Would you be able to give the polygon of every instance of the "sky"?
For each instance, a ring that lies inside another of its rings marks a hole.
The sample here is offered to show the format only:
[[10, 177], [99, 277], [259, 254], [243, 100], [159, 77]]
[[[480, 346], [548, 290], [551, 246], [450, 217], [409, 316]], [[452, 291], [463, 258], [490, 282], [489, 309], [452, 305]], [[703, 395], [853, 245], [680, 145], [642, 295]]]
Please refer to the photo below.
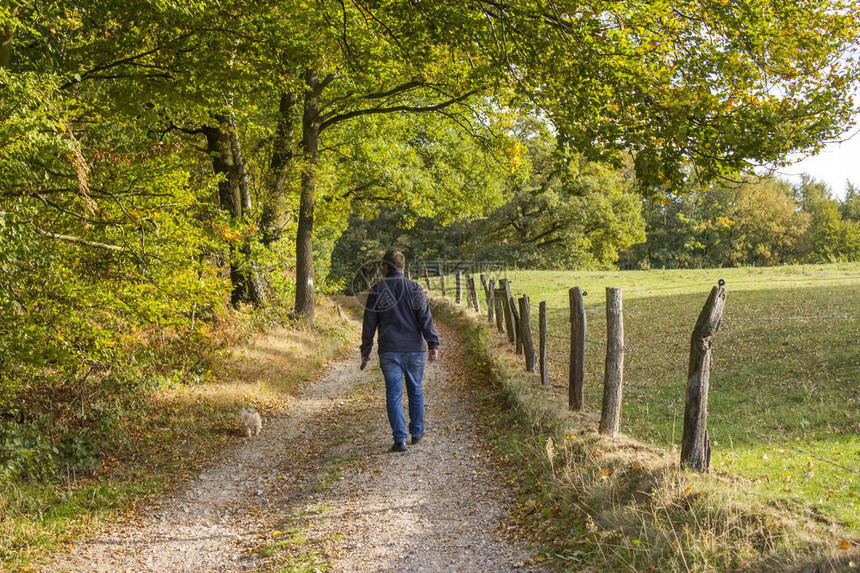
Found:
[[818, 154], [804, 159], [790, 166], [781, 168], [776, 171], [777, 175], [794, 183], [799, 182], [801, 174], [805, 173], [818, 180], [827, 184], [836, 197], [844, 198], [846, 180], [850, 180], [855, 186], [860, 186], [860, 133], [855, 129], [842, 136], [849, 139], [841, 143], [834, 143], [827, 146]]

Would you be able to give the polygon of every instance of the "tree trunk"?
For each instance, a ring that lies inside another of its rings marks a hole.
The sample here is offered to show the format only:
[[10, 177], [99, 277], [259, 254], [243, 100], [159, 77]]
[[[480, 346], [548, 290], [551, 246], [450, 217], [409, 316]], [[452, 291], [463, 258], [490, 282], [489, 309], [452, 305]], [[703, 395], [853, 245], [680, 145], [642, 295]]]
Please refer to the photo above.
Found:
[[212, 159], [214, 173], [223, 176], [218, 185], [219, 197], [219, 204], [221, 208], [229, 212], [232, 218], [240, 218], [242, 214], [241, 192], [239, 188], [238, 178], [234, 169], [232, 148], [229, 135], [223, 131], [221, 127], [205, 126], [201, 129], [207, 140], [207, 152]]
[[293, 147], [293, 140], [295, 133], [295, 118], [294, 114], [297, 101], [295, 94], [291, 93], [283, 93], [280, 98], [279, 109], [279, 118], [274, 138], [267, 185], [267, 195], [261, 207], [260, 227], [264, 244], [268, 246], [280, 239], [289, 219], [286, 192], [291, 165], [295, 155]]
[[[250, 210], [250, 197], [248, 189], [247, 196], [243, 198], [242, 182], [244, 167], [238, 141], [233, 141], [233, 134], [226, 132], [220, 127], [205, 126], [201, 129], [207, 140], [207, 151], [212, 159], [214, 173], [224, 176], [219, 183], [219, 206], [229, 212], [232, 219], [240, 219], [245, 215], [244, 202]], [[242, 302], [249, 302], [259, 305], [265, 303], [265, 293], [263, 282], [253, 268], [250, 245], [245, 245], [231, 247], [230, 258], [230, 275], [232, 287], [231, 301], [234, 305]], [[241, 257], [248, 263], [244, 265], [237, 262]]]
[[[8, 69], [11, 65], [11, 58], [13, 31], [11, 23], [8, 28], [0, 30], [0, 69]], [[9, 14], [10, 20], [14, 18], [18, 9], [18, 6], [11, 6], [9, 9]]]
[[298, 316], [305, 317], [309, 323], [313, 323], [314, 309], [313, 231], [316, 183], [316, 166], [318, 154], [319, 137], [322, 123], [319, 111], [319, 99], [323, 86], [315, 72], [308, 70], [305, 74], [306, 86], [302, 126], [303, 130], [302, 146], [305, 158], [302, 174], [296, 249], [296, 291], [295, 312]]
[[250, 194], [250, 186], [238, 133], [238, 128], [234, 113], [231, 110], [228, 120], [230, 149], [233, 161], [233, 167], [235, 171], [236, 184], [239, 191], [239, 199], [242, 211], [242, 215], [249, 213], [252, 208]]

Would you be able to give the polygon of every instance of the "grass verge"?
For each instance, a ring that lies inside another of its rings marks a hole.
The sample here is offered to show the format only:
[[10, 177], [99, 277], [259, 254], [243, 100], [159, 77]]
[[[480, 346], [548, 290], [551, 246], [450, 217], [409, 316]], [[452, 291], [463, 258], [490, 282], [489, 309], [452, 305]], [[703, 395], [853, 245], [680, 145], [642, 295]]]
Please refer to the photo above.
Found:
[[482, 319], [443, 303], [433, 311], [461, 330], [476, 378], [484, 377], [496, 405], [488, 416], [488, 430], [500, 455], [512, 463], [522, 495], [517, 517], [521, 529], [540, 545], [543, 560], [562, 571], [771, 571], [800, 570], [807, 564], [821, 565], [821, 571], [846, 569], [858, 560], [858, 538], [847, 529], [786, 502], [757, 496], [748, 480], [722, 473], [697, 474], [680, 470], [676, 450], [660, 448], [623, 436], [611, 441], [596, 434], [598, 419], [594, 413], [575, 414], [559, 407], [551, 391], [541, 388], [511, 353], [507, 341], [486, 328]]

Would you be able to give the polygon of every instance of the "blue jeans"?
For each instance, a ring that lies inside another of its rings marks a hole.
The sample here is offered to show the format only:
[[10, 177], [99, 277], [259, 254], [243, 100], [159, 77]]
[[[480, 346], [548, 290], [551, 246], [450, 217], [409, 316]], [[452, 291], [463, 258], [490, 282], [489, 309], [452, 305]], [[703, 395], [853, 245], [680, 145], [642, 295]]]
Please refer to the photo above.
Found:
[[426, 354], [422, 352], [386, 352], [379, 355], [380, 364], [386, 384], [386, 404], [388, 417], [395, 442], [405, 442], [407, 438], [407, 427], [402, 406], [403, 381], [405, 377], [408, 399], [409, 421], [408, 432], [414, 437], [420, 437], [425, 433], [424, 420], [424, 402], [422, 386]]

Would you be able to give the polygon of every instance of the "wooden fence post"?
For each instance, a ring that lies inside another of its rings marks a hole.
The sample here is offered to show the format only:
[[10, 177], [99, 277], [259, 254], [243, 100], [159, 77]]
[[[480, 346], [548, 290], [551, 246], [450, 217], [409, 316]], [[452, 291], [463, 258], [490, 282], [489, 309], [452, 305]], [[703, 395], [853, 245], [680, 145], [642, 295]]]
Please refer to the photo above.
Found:
[[518, 307], [517, 299], [511, 294], [509, 289], [508, 293], [514, 329], [516, 334], [515, 339], [515, 352], [518, 356], [523, 354], [523, 341], [521, 333], [521, 319]]
[[718, 286], [714, 286], [699, 316], [691, 337], [689, 363], [681, 454], [681, 464], [701, 473], [708, 469], [710, 461], [710, 447], [707, 429], [707, 407], [711, 361], [711, 338], [718, 330], [721, 324], [726, 298], [725, 282], [721, 278]]
[[528, 296], [524, 295], [519, 299], [520, 315], [520, 337], [522, 341], [525, 356], [526, 372], [534, 372], [536, 360], [535, 351], [531, 333], [530, 318], [530, 304]]
[[429, 291], [431, 290], [431, 286], [428, 272], [426, 264], [427, 263], [423, 263], [423, 275], [425, 282], [427, 286], [427, 290]]
[[539, 305], [539, 334], [540, 356], [540, 372], [541, 382], [543, 386], [548, 387], [550, 383], [549, 382], [547, 364], [547, 303], [543, 300]]
[[472, 300], [472, 305], [476, 313], [480, 314], [481, 310], [480, 303], [477, 290], [475, 278], [471, 275], [468, 280], [468, 285]]
[[503, 301], [504, 297], [504, 290], [498, 287], [494, 292], [495, 312], [497, 327], [499, 332], [506, 333], [504, 303]]
[[495, 287], [495, 279], [490, 279], [487, 286], [487, 295], [488, 317], [488, 322], [491, 324], [495, 322], [495, 299], [494, 295]]
[[503, 279], [499, 282], [502, 288], [502, 302], [504, 314], [504, 319], [509, 341], [512, 344], [516, 346], [517, 335], [516, 334], [516, 325], [513, 316], [513, 308], [511, 302], [511, 298], [509, 281], [507, 279]]
[[606, 288], [607, 345], [605, 363], [603, 398], [599, 428], [599, 433], [613, 438], [617, 436], [620, 424], [624, 362], [624, 333], [623, 326], [622, 293], [621, 289], [615, 288]]
[[574, 410], [582, 410], [584, 405], [584, 389], [586, 321], [583, 298], [584, 294], [579, 287], [573, 287], [569, 292], [571, 331], [570, 366], [569, 375], [569, 409]]
[[440, 276], [440, 288], [442, 296], [445, 297], [447, 296], [446, 290], [445, 279], [444, 268], [441, 263], [439, 268]]
[[465, 280], [464, 288], [465, 290], [465, 303], [468, 308], [472, 310], [474, 309], [474, 281], [471, 275], [466, 274], [464, 278]]
[[458, 305], [462, 303], [463, 283], [463, 276], [461, 271], [457, 271], [455, 277], [455, 301]]
[[470, 275], [466, 275], [465, 280], [466, 301], [466, 305], [470, 310], [474, 310], [474, 298], [473, 294], [474, 280]]

